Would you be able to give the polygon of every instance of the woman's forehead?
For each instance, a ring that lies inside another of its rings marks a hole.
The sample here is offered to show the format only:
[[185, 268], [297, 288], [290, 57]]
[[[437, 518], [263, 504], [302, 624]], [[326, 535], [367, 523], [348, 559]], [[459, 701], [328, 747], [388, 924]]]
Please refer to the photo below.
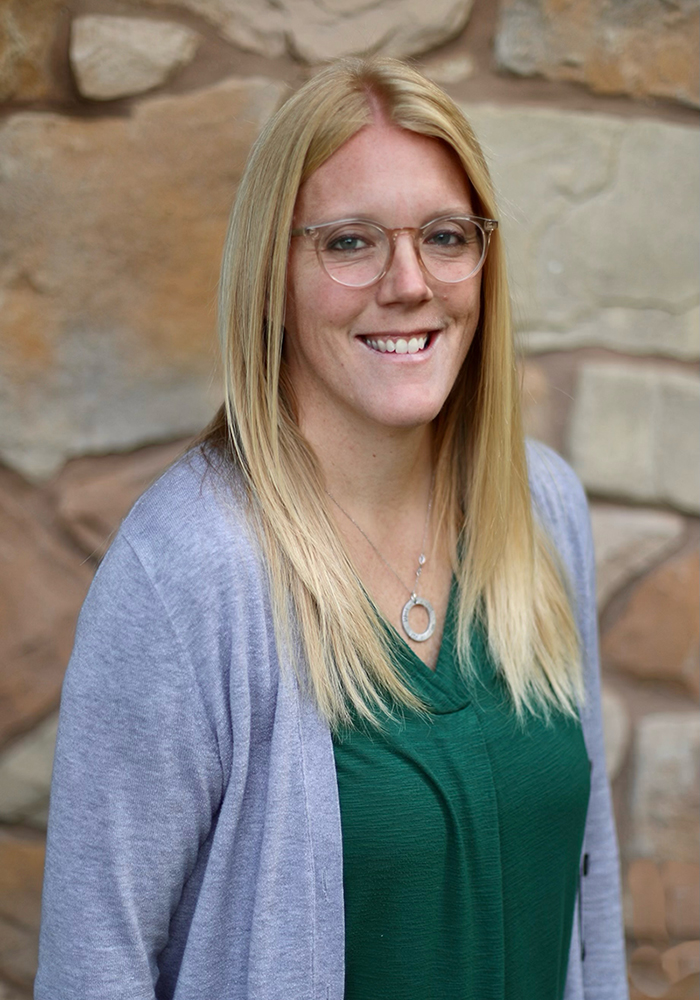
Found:
[[434, 204], [438, 211], [471, 210], [471, 186], [457, 153], [445, 142], [391, 124], [375, 122], [362, 128], [333, 153], [302, 185], [298, 194], [295, 213], [295, 223], [312, 224], [319, 212], [335, 212], [335, 218], [360, 214], [375, 217], [377, 212], [399, 210], [403, 207], [420, 210]]

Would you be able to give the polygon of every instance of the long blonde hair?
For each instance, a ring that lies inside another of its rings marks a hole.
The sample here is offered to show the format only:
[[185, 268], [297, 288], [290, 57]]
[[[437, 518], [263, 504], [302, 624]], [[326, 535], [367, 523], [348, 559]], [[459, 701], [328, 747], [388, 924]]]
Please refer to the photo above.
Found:
[[[388, 58], [344, 59], [324, 69], [293, 95], [267, 124], [251, 152], [231, 216], [222, 265], [219, 312], [225, 379], [225, 406], [207, 435], [210, 446], [217, 444], [243, 477], [268, 566], [277, 638], [288, 651], [301, 650], [297, 665], [319, 708], [331, 725], [347, 723], [354, 715], [374, 720], [391, 703], [420, 709], [419, 701], [392, 665], [384, 627], [362, 586], [331, 518], [321, 471], [297, 424], [282, 357], [286, 271], [293, 212], [300, 185], [345, 142], [371, 120], [373, 105], [397, 126], [444, 141], [457, 153], [472, 186], [477, 215], [497, 218], [493, 188], [481, 149], [464, 115], [446, 94], [408, 65]], [[496, 231], [482, 273], [482, 318], [468, 358], [436, 423], [435, 506], [440, 531], [446, 532], [459, 586], [458, 653], [463, 668], [469, 671], [469, 633], [478, 619], [485, 625], [490, 649], [519, 713], [527, 709], [572, 713], [581, 694], [579, 647], [569, 596], [550, 543], [533, 519], [529, 492], [503, 247]]]

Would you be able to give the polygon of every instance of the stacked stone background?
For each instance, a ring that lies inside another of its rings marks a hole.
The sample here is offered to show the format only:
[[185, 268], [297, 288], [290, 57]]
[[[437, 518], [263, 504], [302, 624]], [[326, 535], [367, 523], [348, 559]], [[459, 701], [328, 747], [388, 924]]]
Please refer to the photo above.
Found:
[[60, 687], [80, 603], [111, 536], [131, 504], [206, 421], [219, 401], [214, 330], [217, 271], [228, 211], [251, 142], [265, 119], [323, 58], [369, 48], [415, 59], [464, 106], [485, 146], [500, 193], [502, 225], [509, 245], [517, 328], [523, 344], [523, 399], [529, 431], [564, 453], [589, 489], [596, 542], [607, 749], [622, 855], [632, 998], [697, 996], [700, 970], [698, 899], [699, 714], [698, 619], [698, 517], [699, 509], [697, 219], [698, 9], [687, 0], [582, 0], [574, 5], [556, 0], [346, 0], [338, 6], [311, 0], [0, 0], [0, 726], [0, 1000], [28, 998], [34, 972], [49, 779]]

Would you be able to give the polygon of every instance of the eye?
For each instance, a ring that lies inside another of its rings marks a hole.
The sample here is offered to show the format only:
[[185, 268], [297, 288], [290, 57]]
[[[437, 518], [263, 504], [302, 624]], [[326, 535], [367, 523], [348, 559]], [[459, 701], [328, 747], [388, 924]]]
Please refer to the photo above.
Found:
[[362, 236], [358, 234], [348, 233], [334, 236], [325, 243], [324, 250], [331, 252], [349, 252], [366, 249], [368, 245], [367, 240]]
[[424, 242], [434, 246], [448, 248], [464, 246], [468, 241], [467, 234], [460, 227], [453, 225], [443, 225], [428, 232], [425, 237]]
[[462, 259], [466, 257], [470, 258], [481, 253], [483, 245], [481, 231], [473, 222], [467, 219], [452, 218], [448, 219], [437, 220], [425, 229], [423, 234], [422, 253], [431, 259]]
[[382, 233], [367, 224], [353, 222], [329, 228], [325, 234], [321, 247], [324, 254], [340, 257], [345, 256], [349, 257], [373, 252], [382, 241]]
[[469, 231], [466, 227], [455, 222], [442, 222], [433, 229], [429, 229], [424, 238], [424, 242], [430, 246], [438, 249], [455, 250], [468, 245], [474, 238], [474, 233]]

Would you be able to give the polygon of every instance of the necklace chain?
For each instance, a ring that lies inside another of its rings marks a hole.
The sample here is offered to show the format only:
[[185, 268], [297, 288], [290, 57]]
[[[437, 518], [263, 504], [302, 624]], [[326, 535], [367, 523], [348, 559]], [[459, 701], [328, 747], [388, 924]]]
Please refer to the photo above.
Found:
[[407, 586], [357, 522], [339, 503], [333, 495], [327, 490], [328, 496], [349, 521], [355, 526], [384, 564], [407, 591], [414, 597], [419, 578], [426, 560], [425, 553], [425, 547], [433, 497], [433, 481], [431, 487], [428, 505], [421, 544], [421, 548], [413, 588]]
[[[330, 491], [326, 490], [328, 496], [345, 517], [354, 525], [384, 564], [403, 587], [408, 591], [410, 596], [403, 609], [401, 617], [402, 625], [407, 635], [415, 641], [425, 641], [433, 634], [436, 622], [434, 610], [430, 602], [417, 596], [417, 585], [426, 561], [425, 548], [433, 500], [434, 480], [433, 474], [431, 484], [418, 564], [412, 589], [407, 586], [355, 519], [342, 507]], [[410, 610], [417, 604], [425, 608], [429, 617], [429, 623], [427, 629], [421, 633], [416, 633], [409, 624], [408, 617]]]

